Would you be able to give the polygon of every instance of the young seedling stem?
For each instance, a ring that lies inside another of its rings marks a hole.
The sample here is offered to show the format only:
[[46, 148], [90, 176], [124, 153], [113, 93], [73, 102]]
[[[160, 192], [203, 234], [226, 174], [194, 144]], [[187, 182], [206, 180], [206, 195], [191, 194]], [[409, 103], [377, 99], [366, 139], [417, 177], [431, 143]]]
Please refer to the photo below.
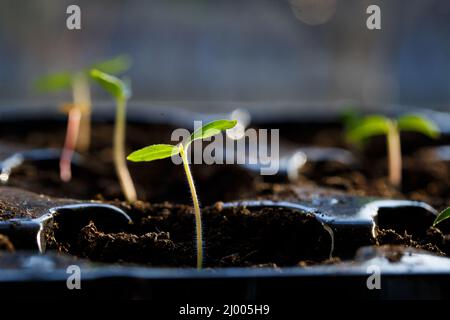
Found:
[[74, 104], [79, 107], [81, 115], [80, 124], [80, 128], [77, 141], [76, 148], [79, 152], [84, 152], [88, 151], [90, 146], [91, 130], [91, 114], [92, 112], [90, 88], [88, 79], [87, 75], [83, 72], [84, 73], [78, 73], [74, 78], [73, 88], [73, 92]]
[[194, 208], [195, 220], [196, 237], [197, 259], [197, 268], [201, 270], [203, 259], [203, 251], [202, 222], [201, 213], [197, 194], [194, 181], [190, 170], [188, 157], [185, 151], [182, 143], [180, 143], [178, 147], [179, 149], [180, 155], [182, 159], [184, 170], [186, 175], [192, 198]]
[[122, 97], [116, 99], [117, 106], [115, 122], [114, 133], [113, 151], [114, 155], [114, 162], [116, 171], [118, 175], [120, 184], [123, 191], [126, 199], [130, 202], [135, 202], [137, 198], [135, 187], [127, 167], [125, 155], [125, 143], [126, 121], [126, 99]]
[[83, 73], [74, 74], [72, 81], [72, 91], [74, 103], [65, 105], [68, 116], [67, 128], [64, 146], [60, 158], [60, 177], [63, 182], [68, 182], [72, 179], [71, 164], [74, 152], [81, 139], [83, 139], [85, 144], [89, 142], [90, 132], [89, 134], [90, 128], [86, 127], [86, 123], [82, 124], [84, 119], [84, 122], [88, 121], [87, 113], [90, 113], [90, 96], [88, 82], [86, 77]]
[[168, 158], [179, 154], [182, 160], [183, 166], [187, 179], [193, 202], [195, 219], [196, 242], [197, 254], [197, 268], [199, 271], [202, 267], [204, 254], [203, 249], [203, 234], [201, 212], [197, 194], [193, 178], [190, 169], [187, 154], [188, 149], [192, 142], [196, 140], [203, 139], [214, 136], [224, 130], [232, 129], [238, 122], [234, 120], [218, 120], [207, 124], [201, 128], [193, 132], [188, 140], [175, 146], [174, 145], [162, 144], [152, 145], [136, 151], [129, 155], [127, 159], [134, 162], [151, 161]]
[[118, 179], [125, 197], [130, 202], [135, 202], [137, 199], [136, 191], [131, 177], [127, 167], [125, 156], [125, 144], [126, 122], [126, 111], [127, 101], [131, 94], [130, 91], [129, 85], [125, 82], [116, 77], [100, 71], [96, 69], [92, 69], [90, 74], [101, 86], [115, 98], [116, 104], [116, 112], [114, 132], [113, 143], [113, 158]]
[[388, 123], [387, 144], [388, 148], [389, 176], [389, 180], [392, 185], [397, 188], [401, 187], [402, 175], [402, 161], [401, 148], [400, 133], [396, 121], [391, 120]]
[[67, 182], [71, 180], [72, 176], [71, 168], [71, 164], [76, 144], [79, 131], [81, 115], [80, 109], [76, 106], [72, 106], [68, 111], [68, 118], [67, 129], [64, 146], [61, 154], [60, 161], [60, 177], [62, 181]]

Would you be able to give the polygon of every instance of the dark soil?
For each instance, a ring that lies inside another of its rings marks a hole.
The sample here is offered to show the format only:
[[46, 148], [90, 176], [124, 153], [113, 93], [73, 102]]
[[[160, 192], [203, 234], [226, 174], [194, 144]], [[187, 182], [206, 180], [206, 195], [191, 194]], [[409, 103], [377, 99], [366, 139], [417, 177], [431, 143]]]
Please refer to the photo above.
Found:
[[[377, 241], [377, 245], [402, 245], [418, 249], [426, 250], [442, 256], [450, 255], [449, 246], [449, 239], [445, 237], [440, 230], [431, 227], [428, 231], [427, 237], [421, 238], [423, 239], [416, 238], [406, 232], [402, 235], [398, 233], [391, 229], [386, 229], [378, 230]], [[446, 254], [444, 251], [441, 250], [446, 250]]]
[[[276, 209], [249, 210], [244, 208], [223, 208], [219, 202], [217, 205], [203, 209], [204, 237], [206, 254], [205, 267], [255, 266], [262, 265], [292, 266], [302, 263], [319, 262], [328, 259], [331, 248], [331, 237], [311, 214], [294, 213], [290, 210]], [[98, 261], [111, 262], [122, 261], [147, 264], [157, 266], [195, 266], [194, 218], [191, 207], [166, 203], [157, 205], [139, 202], [132, 206], [121, 203], [115, 203], [130, 214], [135, 223], [121, 232], [103, 232], [92, 222], [81, 228], [81, 232], [68, 233], [63, 220], [59, 223], [60, 229], [55, 231], [56, 247], [60, 250]]]
[[[365, 153], [354, 151], [360, 162], [359, 166], [351, 167], [334, 162], [320, 163], [308, 163], [302, 170], [300, 179], [296, 182], [275, 184], [266, 182], [259, 176], [240, 167], [228, 165], [193, 165], [193, 171], [203, 209], [206, 267], [251, 266], [302, 266], [317, 263], [329, 263], [330, 237], [313, 216], [299, 214], [289, 210], [271, 209], [254, 210], [242, 209], [224, 209], [216, 202], [244, 199], [298, 199], [300, 195], [293, 189], [300, 185], [314, 191], [316, 187], [324, 187], [350, 194], [422, 200], [441, 210], [450, 204], [450, 164], [438, 161], [420, 151], [419, 147], [442, 143], [407, 135], [404, 139], [404, 183], [401, 190], [397, 190], [388, 184], [384, 141], [375, 139]], [[182, 168], [166, 160], [151, 163], [129, 164], [140, 197], [143, 201], [131, 206], [119, 201], [123, 200], [114, 171], [111, 155], [112, 125], [100, 122], [93, 129], [91, 153], [83, 155], [83, 161], [73, 167], [73, 180], [69, 183], [60, 182], [57, 162], [27, 163], [14, 171], [8, 184], [28, 190], [53, 196], [81, 199], [100, 199], [121, 206], [132, 216], [134, 223], [119, 232], [102, 229], [92, 221], [75, 227], [65, 225], [64, 220], [60, 219], [51, 244], [54, 249], [97, 261], [112, 262], [129, 262], [157, 266], [195, 266], [194, 224], [190, 197]], [[450, 255], [450, 223], [443, 223], [440, 230], [421, 225], [422, 230], [397, 230], [389, 228], [378, 230], [376, 245], [404, 245], [427, 250], [442, 255]], [[0, 129], [2, 140], [37, 147], [62, 147], [65, 129], [63, 125], [51, 122], [45, 125], [35, 122], [5, 124]], [[280, 124], [281, 139], [300, 145], [342, 147], [347, 148], [339, 126], [299, 126]], [[131, 151], [153, 143], [170, 143], [172, 127], [164, 125], [135, 125], [128, 126], [127, 149]]]

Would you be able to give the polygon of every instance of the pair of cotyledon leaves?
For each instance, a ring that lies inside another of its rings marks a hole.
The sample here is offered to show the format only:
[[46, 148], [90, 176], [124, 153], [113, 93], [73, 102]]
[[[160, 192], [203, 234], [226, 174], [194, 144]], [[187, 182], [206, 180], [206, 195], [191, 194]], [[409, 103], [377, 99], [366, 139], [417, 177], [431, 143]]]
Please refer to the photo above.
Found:
[[405, 115], [395, 120], [379, 115], [373, 115], [365, 117], [358, 121], [352, 121], [351, 127], [348, 129], [347, 138], [354, 143], [358, 143], [370, 137], [378, 135], [384, 135], [388, 134], [394, 124], [399, 131], [411, 131], [418, 132], [432, 138], [436, 138], [440, 135], [438, 127], [431, 121], [418, 115], [411, 114], [409, 115]]
[[[179, 154], [180, 150], [179, 145], [161, 144], [156, 144], [143, 148], [132, 153], [127, 157], [127, 159], [134, 162], [151, 161], [163, 159]], [[183, 145], [184, 148], [187, 149], [191, 143], [196, 140], [205, 139], [216, 135], [225, 130], [232, 129], [237, 124], [237, 120], [217, 120], [212, 122], [211, 122], [200, 128], [194, 131], [190, 136], [188, 140]]]
[[[77, 72], [63, 72], [55, 73], [41, 77], [35, 83], [36, 89], [42, 92], [51, 92], [70, 89], [76, 76], [89, 76], [95, 70], [94, 74], [98, 71], [104, 74], [93, 76], [93, 79], [105, 77], [113, 77], [112, 81], [120, 83], [121, 91], [122, 92], [129, 95], [129, 86], [126, 88], [126, 83], [110, 75], [123, 73], [131, 67], [131, 60], [129, 56], [125, 55], [120, 55], [116, 57], [97, 63], [93, 64], [82, 70]], [[102, 80], [96, 79], [100, 82]]]

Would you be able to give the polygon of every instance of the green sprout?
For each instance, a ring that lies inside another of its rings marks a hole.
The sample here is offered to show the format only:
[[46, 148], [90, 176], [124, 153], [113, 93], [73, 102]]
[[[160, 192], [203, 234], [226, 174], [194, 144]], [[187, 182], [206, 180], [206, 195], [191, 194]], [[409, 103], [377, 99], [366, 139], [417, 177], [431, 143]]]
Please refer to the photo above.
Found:
[[121, 55], [114, 58], [97, 63], [76, 72], [63, 72], [47, 75], [40, 78], [35, 82], [36, 89], [41, 92], [54, 92], [66, 90], [71, 90], [73, 102], [63, 105], [63, 111], [67, 113], [68, 117], [65, 141], [60, 161], [60, 176], [62, 180], [67, 182], [71, 180], [71, 162], [75, 148], [79, 151], [84, 152], [88, 150], [90, 145], [91, 129], [91, 98], [88, 72], [91, 68], [95, 68], [105, 72], [116, 74], [123, 72], [130, 67], [131, 61], [127, 55]]
[[400, 188], [402, 179], [402, 159], [401, 150], [400, 131], [409, 131], [418, 132], [434, 139], [440, 137], [439, 129], [435, 123], [418, 115], [405, 115], [397, 119], [393, 119], [378, 115], [372, 115], [363, 118], [357, 123], [347, 130], [347, 136], [348, 140], [358, 145], [365, 141], [365, 139], [378, 135], [386, 135], [387, 139], [389, 178], [390, 183], [395, 187]]
[[236, 120], [216, 120], [194, 131], [186, 142], [177, 145], [161, 144], [152, 145], [136, 151], [130, 154], [127, 159], [134, 162], [152, 161], [171, 157], [175, 155], [180, 155], [183, 163], [183, 167], [186, 175], [193, 201], [196, 226], [196, 238], [197, 260], [197, 269], [201, 269], [203, 260], [203, 244], [202, 227], [201, 212], [193, 178], [189, 166], [187, 151], [192, 142], [196, 140], [204, 139], [218, 134], [222, 131], [230, 129], [236, 126], [237, 122]]
[[434, 221], [433, 223], [433, 227], [434, 227], [438, 224], [450, 218], [450, 208], [446, 208], [448, 209], [443, 210], [437, 217]]
[[116, 104], [116, 114], [114, 130], [113, 147], [113, 156], [116, 172], [118, 176], [120, 185], [127, 201], [131, 202], [135, 202], [137, 199], [136, 191], [131, 177], [127, 167], [125, 156], [125, 143], [126, 121], [126, 110], [127, 100], [131, 97], [130, 84], [112, 75], [103, 72], [97, 69], [93, 69], [90, 73], [91, 77], [97, 81], [103, 88], [115, 98]]

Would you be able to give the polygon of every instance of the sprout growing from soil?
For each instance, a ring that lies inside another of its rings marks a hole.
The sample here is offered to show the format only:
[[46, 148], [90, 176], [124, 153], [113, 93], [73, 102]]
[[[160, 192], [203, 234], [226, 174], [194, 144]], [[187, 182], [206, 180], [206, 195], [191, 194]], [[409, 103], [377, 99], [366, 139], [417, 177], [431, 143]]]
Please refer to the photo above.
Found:
[[372, 115], [362, 118], [358, 123], [353, 125], [347, 132], [347, 138], [352, 142], [356, 144], [360, 144], [366, 139], [378, 135], [386, 135], [387, 139], [389, 176], [389, 180], [392, 185], [397, 188], [401, 186], [402, 176], [402, 161], [400, 135], [400, 131], [411, 131], [420, 133], [434, 139], [439, 137], [440, 134], [437, 125], [433, 122], [417, 115], [406, 115], [397, 119], [393, 119], [378, 115]]
[[121, 187], [127, 201], [134, 202], [137, 200], [137, 196], [133, 182], [127, 167], [125, 156], [125, 143], [126, 121], [126, 109], [127, 101], [131, 95], [130, 87], [129, 83], [109, 74], [103, 72], [97, 69], [93, 69], [90, 73], [91, 77], [97, 81], [103, 88], [115, 98], [116, 102], [116, 114], [114, 130], [113, 147], [113, 156], [116, 172], [118, 176]]
[[442, 222], [450, 218], [450, 208], [447, 208], [439, 214], [433, 223], [433, 227]]
[[188, 149], [193, 141], [211, 137], [218, 134], [222, 131], [234, 128], [237, 124], [237, 120], [216, 120], [194, 131], [186, 142], [177, 145], [161, 144], [152, 145], [136, 151], [130, 154], [127, 159], [134, 162], [147, 162], [155, 160], [168, 158], [179, 154], [182, 160], [184, 169], [192, 197], [194, 208], [196, 229], [197, 269], [202, 269], [203, 253], [203, 244], [202, 227], [201, 212], [193, 178], [189, 166], [187, 154]]
[[66, 133], [64, 145], [60, 160], [60, 179], [66, 182], [70, 181], [72, 176], [71, 169], [71, 163], [75, 148], [78, 151], [84, 152], [88, 150], [90, 145], [91, 127], [91, 98], [88, 72], [90, 68], [95, 68], [105, 72], [116, 74], [120, 73], [126, 70], [130, 67], [130, 60], [125, 54], [114, 58], [97, 63], [87, 68], [74, 73], [68, 72], [55, 73], [42, 77], [36, 81], [36, 88], [42, 92], [54, 92], [68, 89], [72, 91], [72, 103], [67, 103], [63, 105], [62, 111], [68, 114]]

